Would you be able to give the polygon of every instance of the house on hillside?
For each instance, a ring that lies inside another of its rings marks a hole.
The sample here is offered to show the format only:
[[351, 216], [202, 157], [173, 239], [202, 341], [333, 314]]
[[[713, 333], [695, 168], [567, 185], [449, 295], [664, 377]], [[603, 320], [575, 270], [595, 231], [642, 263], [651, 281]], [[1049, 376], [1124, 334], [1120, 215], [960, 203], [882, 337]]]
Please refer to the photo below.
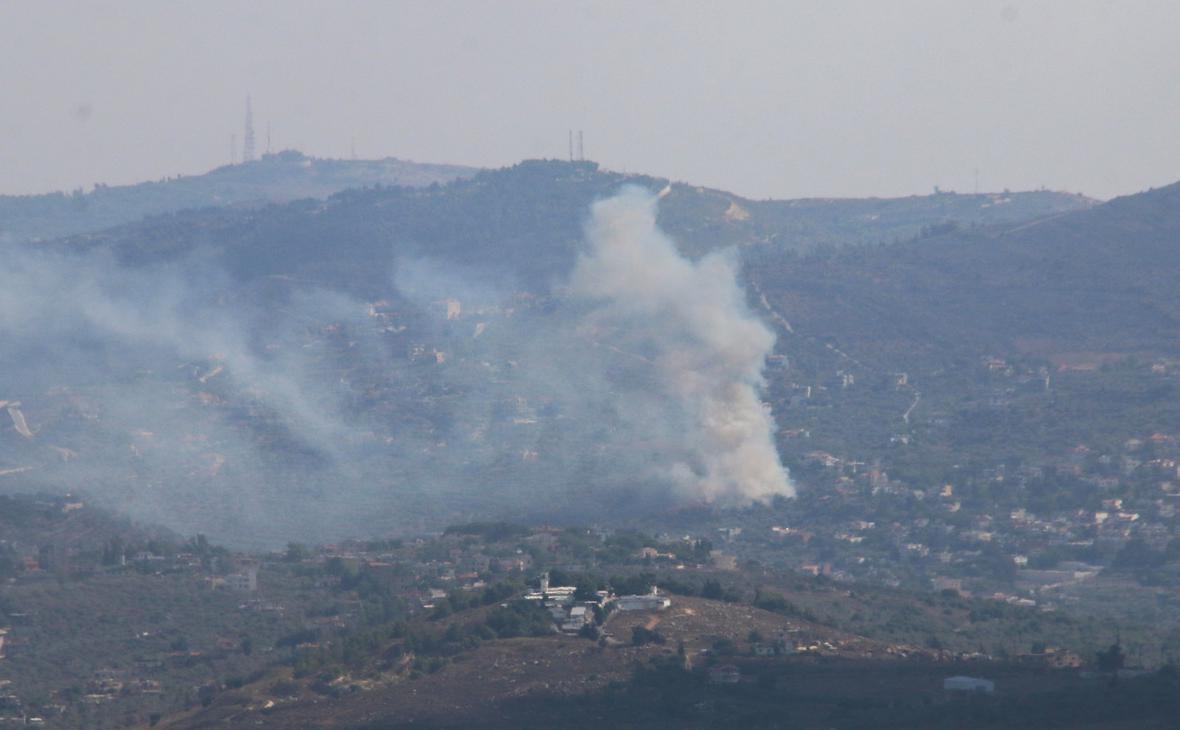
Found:
[[671, 606], [671, 600], [666, 596], [659, 594], [657, 586], [653, 586], [649, 594], [643, 595], [634, 595], [622, 596], [617, 599], [617, 608], [621, 611], [663, 610]]
[[593, 621], [593, 614], [589, 612], [585, 605], [571, 607], [568, 613], [561, 621], [560, 630], [565, 633], [578, 633], [585, 626]]
[[794, 654], [796, 650], [794, 642], [787, 639], [780, 635], [777, 639], [771, 642], [755, 642], [752, 646], [752, 651], [755, 656], [764, 657], [769, 657]]
[[525, 600], [541, 601], [545, 606], [558, 605], [567, 605], [574, 601], [574, 595], [577, 591], [576, 586], [550, 586], [549, 572], [544, 572], [541, 577], [538, 591], [531, 591], [524, 596]]
[[253, 592], [257, 591], [258, 584], [257, 580], [258, 576], [259, 566], [257, 562], [251, 561], [243, 561], [242, 571], [225, 576], [224, 581], [224, 585], [231, 590], [243, 592]]
[[528, 601], [534, 601], [548, 610], [558, 628], [564, 633], [577, 633], [586, 625], [594, 621], [594, 608], [602, 606], [610, 601], [611, 597], [608, 591], [597, 591], [595, 600], [583, 601], [576, 600], [577, 587], [573, 586], [551, 586], [548, 571], [541, 576], [539, 589], [525, 594], [524, 599]]
[[1082, 667], [1084, 663], [1081, 657], [1075, 653], [1060, 649], [1056, 647], [1049, 646], [1042, 648], [1038, 651], [1016, 655], [1014, 658], [1016, 662], [1021, 664], [1061, 669], [1070, 668], [1077, 669]]
[[736, 684], [740, 682], [741, 678], [741, 674], [740, 670], [737, 666], [730, 664], [725, 664], [712, 667], [709, 670], [709, 682], [715, 684]]

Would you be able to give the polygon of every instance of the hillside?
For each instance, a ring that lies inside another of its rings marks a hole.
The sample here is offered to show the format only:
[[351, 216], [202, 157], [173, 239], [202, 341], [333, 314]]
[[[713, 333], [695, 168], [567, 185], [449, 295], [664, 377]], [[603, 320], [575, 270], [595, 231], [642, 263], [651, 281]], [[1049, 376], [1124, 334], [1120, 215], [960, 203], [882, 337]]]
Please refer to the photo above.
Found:
[[[1090, 451], [1109, 462], [1127, 440], [1180, 432], [1173, 364], [1180, 355], [1180, 301], [1171, 282], [1180, 270], [1180, 188], [1179, 184], [1112, 201], [1088, 210], [1014, 226], [947, 228], [889, 246], [851, 248], [785, 259], [767, 247], [748, 252], [746, 273], [755, 290], [765, 295], [762, 312], [778, 325], [780, 351], [791, 358], [792, 373], [781, 382], [780, 398], [805, 406], [780, 420], [782, 427], [807, 429], [820, 440], [784, 447], [857, 454], [862, 460], [883, 459], [918, 481], [962, 480], [946, 470], [973, 458], [988, 463], [987, 469], [1029, 461], [1052, 466], [1068, 448]], [[1136, 475], [1132, 465], [1124, 476], [1142, 480], [1141, 505], [1149, 499], [1146, 472]], [[798, 403], [799, 387], [819, 386], [818, 397]], [[845, 379], [841, 388], [829, 388], [835, 378]]]
[[[1145, 695], [1174, 693], [1176, 678], [1160, 648], [1167, 626], [1092, 618], [1074, 609], [1046, 610], [989, 597], [893, 589], [811, 576], [746, 559], [719, 569], [712, 531], [658, 537], [630, 530], [537, 527], [483, 522], [449, 526], [443, 533], [314, 547], [295, 543], [268, 553], [237, 553], [198, 537], [185, 541], [123, 539], [71, 552], [68, 563], [38, 564], [38, 546], [59, 542], [58, 516], [29, 523], [18, 570], [0, 584], [0, 709], [18, 721], [36, 717], [62, 728], [165, 727], [515, 727], [562, 717], [571, 726], [712, 727], [724, 716], [750, 727], [772, 726], [786, 717], [802, 727], [944, 727], [951, 717], [958, 727], [1006, 727], [1019, 717], [1033, 718], [1037, 727], [1075, 727], [1081, 714], [1053, 714], [1060, 697], [1080, 703], [1098, 691], [1104, 699], [1084, 714], [1098, 728], [1141, 726], [1173, 708], [1147, 710], [1139, 703]], [[942, 680], [961, 673], [995, 680], [996, 696], [965, 701], [942, 690]], [[1125, 644], [1128, 672], [1116, 683], [1098, 669], [1096, 654], [1118, 635]], [[624, 598], [654, 586], [669, 604], [657, 609], [623, 610]], [[732, 681], [716, 680], [713, 671], [728, 666]]]
[[[1043, 657], [1027, 657], [1020, 663], [979, 655], [951, 655], [854, 636], [811, 622], [736, 603], [677, 596], [664, 612], [612, 613], [603, 626], [604, 639], [596, 643], [583, 638], [557, 635], [498, 639], [434, 654], [409, 654], [398, 644], [378, 648], [378, 670], [355, 658], [305, 676], [282, 669], [216, 695], [206, 707], [164, 718], [158, 726], [176, 729], [233, 726], [285, 729], [311, 726], [349, 728], [453, 727], [510, 728], [554, 723], [572, 727], [714, 727], [723, 722], [749, 727], [781, 727], [785, 719], [797, 727], [941, 728], [950, 723], [961, 728], [1042, 727], [1132, 728], [1165, 720], [1174, 703], [1143, 706], [1143, 698], [1163, 696], [1177, 686], [1170, 670], [1109, 686], [1101, 675], [1045, 666]], [[991, 677], [998, 689], [995, 697], [957, 698], [942, 689], [944, 678], [964, 674]], [[479, 616], [464, 611], [434, 626], [446, 635], [458, 635]], [[778, 640], [794, 648], [779, 656], [766, 651]], [[734, 676], [732, 682], [717, 681], [715, 672], [726, 666]], [[1087, 709], [1061, 713], [1061, 700]], [[920, 615], [926, 607], [910, 598], [906, 606]], [[655, 643], [638, 644], [634, 636], [659, 636]], [[1097, 691], [1103, 700], [1086, 702]]]
[[[20, 399], [28, 428], [3, 431], [5, 489], [26, 490], [59, 484], [135, 510], [135, 517], [177, 526], [182, 519], [221, 538], [270, 545], [309, 531], [321, 540], [372, 530], [422, 528], [477, 514], [507, 515], [523, 506], [536, 518], [657, 513], [670, 508], [667, 487], [647, 475], [650, 453], [672, 452], [674, 423], [637, 435], [620, 426], [620, 382], [640, 394], [649, 375], [618, 341], [598, 335], [567, 296], [568, 276], [584, 247], [583, 228], [591, 203], [629, 183], [660, 192], [658, 223], [690, 258], [725, 249], [741, 252], [752, 305], [779, 328], [779, 354], [767, 371], [782, 451], [794, 469], [815, 448], [880, 459], [913, 393], [877, 390], [895, 371], [913, 369], [915, 379], [991, 347], [1003, 322], [972, 329], [948, 316], [928, 289], [987, 300], [987, 282], [943, 277], [941, 260], [985, 243], [996, 276], [1008, 275], [996, 242], [1025, 240], [1119, 208], [1061, 194], [940, 195], [892, 200], [761, 202], [659, 179], [602, 171], [592, 164], [534, 161], [438, 186], [357, 189], [285, 204], [181, 211], [30, 247], [14, 246], [6, 287], [11, 336], [0, 362], [10, 399]], [[874, 386], [826, 394], [827, 405], [814, 411], [790, 406], [802, 388], [820, 388], [848, 374]], [[816, 432], [812, 442], [791, 441], [785, 434], [800, 428]], [[865, 285], [879, 270], [894, 275], [877, 288]], [[588, 497], [588, 506], [569, 503], [573, 491]], [[1034, 269], [1013, 259], [1023, 277]], [[960, 398], [962, 382], [944, 389]], [[1043, 286], [1022, 293], [1034, 301]]]
[[0, 495], [0, 580], [9, 580], [30, 566], [43, 571], [64, 575], [77, 568], [76, 561], [80, 555], [89, 557], [109, 551], [111, 545], [145, 544], [149, 542], [167, 542], [175, 536], [160, 528], [134, 525], [127, 519], [93, 507], [76, 498], [47, 495]]
[[0, 196], [0, 242], [43, 240], [104, 229], [152, 216], [195, 208], [284, 202], [306, 198], [321, 199], [348, 188], [388, 185], [422, 187], [470, 176], [475, 169], [453, 165], [425, 164], [390, 158], [379, 160], [339, 160], [310, 158], [295, 151], [283, 151], [247, 163], [224, 166], [200, 175], [179, 176], [127, 186], [96, 185], [92, 191], [18, 196]]
[[805, 331], [824, 337], [855, 355], [903, 370], [905, 362], [933, 358], [974, 358], [988, 353], [1025, 354], [1053, 359], [1089, 352], [1101, 357], [1175, 355], [1180, 306], [1170, 282], [1180, 268], [1180, 183], [1168, 187], [1115, 200], [1091, 209], [1020, 225], [934, 231], [910, 241], [876, 249], [853, 249], [802, 258], [783, 267], [770, 250], [759, 258], [755, 275], [782, 314]]
[[951, 224], [964, 227], [1021, 222], [1088, 208], [1094, 201], [1070, 194], [1043, 192], [984, 195], [942, 194], [912, 198], [852, 200], [749, 201], [728, 193], [680, 184], [657, 178], [602, 171], [593, 163], [530, 161], [510, 168], [482, 172], [469, 179], [438, 189], [390, 188], [346, 191], [319, 205], [310, 201], [243, 211], [205, 210], [160, 217], [65, 242], [65, 246], [114, 251], [127, 264], [179, 259], [202, 248], [221, 252], [227, 270], [244, 279], [280, 274], [307, 278], [319, 284], [368, 293], [385, 288], [393, 260], [400, 256], [430, 256], [465, 267], [491, 267], [512, 285], [536, 291], [568, 272], [579, 249], [589, 204], [629, 183], [655, 190], [667, 189], [660, 206], [660, 224], [673, 235], [685, 253], [697, 257], [709, 251], [762, 243], [779, 252], [879, 243], [911, 238], [926, 229]]

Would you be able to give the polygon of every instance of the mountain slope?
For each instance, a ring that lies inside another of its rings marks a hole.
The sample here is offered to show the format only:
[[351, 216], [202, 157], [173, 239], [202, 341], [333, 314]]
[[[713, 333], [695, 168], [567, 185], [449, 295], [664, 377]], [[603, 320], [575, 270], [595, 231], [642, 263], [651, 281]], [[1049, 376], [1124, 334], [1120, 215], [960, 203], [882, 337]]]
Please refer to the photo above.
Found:
[[[997, 242], [1062, 225], [1078, 212], [1034, 225], [991, 218], [1023, 206], [1051, 217], [1086, 200], [1035, 192], [998, 207], [991, 196], [942, 195], [898, 200], [759, 203], [716, 191], [598, 170], [594, 164], [535, 161], [435, 187], [350, 189], [326, 199], [244, 208], [188, 210], [34, 246], [13, 246], [3, 292], [5, 399], [21, 403], [28, 433], [5, 429], [0, 463], [14, 489], [43, 489], [62, 484], [137, 510], [138, 518], [207, 531], [220, 539], [273, 545], [305, 533], [323, 539], [526, 511], [539, 519], [651, 513], [669, 507], [668, 479], [652, 463], [685, 450], [663, 417], [632, 434], [618, 414], [629, 404], [619, 394], [650, 392], [660, 374], [622, 338], [581, 315], [585, 305], [566, 297], [590, 205], [629, 183], [660, 192], [659, 223], [690, 258], [730, 248], [746, 263], [750, 306], [766, 303], [781, 319], [780, 354], [767, 371], [776, 418], [785, 425], [795, 387], [828, 382], [844, 365], [829, 345], [836, 343], [859, 359], [887, 338], [874, 364], [884, 374], [935, 349], [953, 358], [982, 349], [985, 334], [954, 326], [925, 292], [943, 285], [928, 263], [977, 241]], [[890, 438], [885, 419], [865, 419], [859, 405], [840, 417], [873, 429], [869, 442]], [[899, 392], [879, 407], [901, 414], [912, 396]], [[881, 292], [867, 284], [881, 269], [895, 276]], [[947, 296], [981, 296], [961, 280]], [[907, 307], [916, 313], [901, 323], [889, 313]], [[881, 243], [918, 234], [910, 243]], [[907, 266], [889, 270], [896, 256]]]
[[91, 192], [56, 193], [24, 196], [0, 196], [0, 242], [46, 239], [98, 230], [134, 221], [144, 217], [193, 208], [288, 201], [304, 198], [324, 198], [343, 189], [379, 185], [427, 186], [473, 175], [476, 169], [454, 165], [424, 164], [390, 158], [381, 160], [351, 161], [309, 158], [294, 150], [265, 155], [257, 161], [221, 167], [200, 175], [184, 176], [126, 186], [97, 185]]
[[925, 358], [977, 357], [987, 353], [1029, 353], [1041, 356], [1091, 351], [1112, 354], [1154, 353], [1176, 355], [1180, 347], [1180, 302], [1173, 282], [1180, 271], [1180, 188], [1178, 184], [1037, 222], [1005, 227], [953, 230], [874, 250], [849, 250], [780, 265], [772, 251], [759, 258], [755, 278], [769, 293], [776, 309], [801, 330], [830, 339], [850, 352], [899, 369]]
[[1023, 222], [1089, 207], [1094, 201], [1068, 194], [1041, 192], [974, 196], [947, 194], [896, 199], [854, 200], [749, 201], [725, 192], [672, 183], [664, 179], [602, 171], [593, 163], [529, 161], [510, 168], [484, 172], [440, 189], [389, 188], [345, 191], [322, 203], [309, 201], [249, 210], [190, 210], [66, 241], [67, 247], [113, 250], [126, 265], [177, 259], [203, 248], [221, 252], [226, 270], [243, 279], [272, 275], [304, 277], [321, 284], [369, 293], [383, 289], [394, 256], [427, 256], [467, 267], [490, 267], [517, 287], [542, 290], [569, 272], [580, 246], [583, 224], [591, 203], [628, 183], [662, 191], [659, 221], [687, 255], [696, 256], [720, 249], [763, 243], [775, 252], [808, 251], [822, 247], [882, 243], [919, 234], [923, 229]]

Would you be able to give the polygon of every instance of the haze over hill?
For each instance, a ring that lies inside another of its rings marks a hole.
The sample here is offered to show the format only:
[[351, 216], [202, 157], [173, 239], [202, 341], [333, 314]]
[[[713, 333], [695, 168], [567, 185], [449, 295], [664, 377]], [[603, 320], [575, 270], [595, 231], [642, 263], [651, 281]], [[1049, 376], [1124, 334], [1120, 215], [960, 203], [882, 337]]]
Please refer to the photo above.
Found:
[[34, 195], [0, 196], [0, 242], [48, 239], [102, 229], [138, 220], [144, 217], [193, 208], [250, 204], [280, 203], [303, 198], [325, 198], [346, 188], [386, 185], [421, 187], [474, 175], [475, 168], [452, 165], [424, 164], [391, 158], [379, 160], [336, 160], [311, 158], [296, 151], [282, 151], [247, 163], [224, 166], [200, 175], [181, 176], [126, 186], [95, 185], [92, 190]]
[[[262, 726], [293, 727], [328, 719], [469, 724], [493, 708], [506, 727], [548, 721], [558, 697], [598, 717], [656, 727], [671, 716], [648, 710], [653, 695], [706, 727], [731, 717], [861, 727], [869, 716], [898, 727], [1070, 722], [1084, 714], [1103, 727], [1129, 727], [1171, 711], [1142, 697], [1175, 690], [1174, 672], [1134, 670], [1111, 692], [1135, 712], [1086, 705], [1099, 681], [1065, 668], [1124, 659], [1119, 638], [1143, 668], [1160, 667], [1180, 644], [1173, 599], [1180, 575], [1174, 477], [1180, 457], [1174, 242], [1180, 229], [1180, 184], [1105, 203], [1047, 192], [877, 200], [750, 201], [716, 190], [603, 171], [592, 163], [531, 162], [428, 188], [374, 187], [283, 204], [185, 210], [56, 240], [5, 244], [1, 292], [0, 490], [74, 495], [9, 498], [0, 528], [0, 575], [8, 576], [0, 619], [12, 624], [13, 695], [47, 710], [83, 683], [89, 695], [59, 713], [79, 726], [135, 712], [165, 727], [195, 727], [245, 717]], [[553, 613], [515, 597], [542, 566], [566, 572], [574, 593], [647, 591], [657, 581], [674, 606], [657, 615], [622, 615], [565, 638], [553, 636]], [[998, 698], [969, 717], [942, 699], [940, 680], [953, 670], [995, 678]], [[260, 558], [109, 517], [89, 504], [248, 547], [289, 546]], [[697, 661], [759, 679], [720, 687]], [[135, 627], [135, 639], [94, 629], [113, 615]], [[372, 537], [310, 549], [298, 543]], [[547, 523], [533, 529], [492, 519]]]
[[0, 725], [85, 730], [533, 728], [928, 730], [1137, 730], [1180, 726], [1180, 179], [1179, 3], [1139, 0], [566, 1], [238, 0], [0, 3], [0, 423]]
[[[664, 180], [599, 171], [592, 163], [532, 162], [439, 187], [363, 189], [279, 206], [184, 211], [28, 249], [11, 243], [3, 306], [5, 398], [19, 403], [30, 433], [6, 430], [3, 470], [18, 469], [4, 487], [51, 486], [85, 491], [140, 517], [240, 541], [280, 542], [295, 534], [325, 537], [435, 525], [464, 515], [528, 513], [544, 518], [657, 512], [713, 493], [675, 487], [709, 474], [709, 457], [688, 427], [701, 419], [684, 410], [695, 398], [662, 400], [658, 409], [644, 407], [642, 397], [668, 381], [654, 375], [662, 326], [644, 334], [642, 316], [604, 326], [570, 290], [591, 205], [628, 182], [660, 194], [658, 220], [688, 259], [707, 267], [712, 252], [736, 251], [751, 288], [735, 311], [750, 307], [778, 330], [780, 346], [768, 372], [772, 411], [780, 422], [787, 410], [784, 366], [818, 367], [833, 342], [856, 356], [894, 328], [914, 327], [924, 315], [943, 322], [937, 304], [909, 317], [892, 317], [924, 294], [900, 283], [877, 309], [884, 320], [862, 333], [863, 318], [828, 323], [855, 298], [875, 295], [864, 279], [903, 261], [935, 278], [955, 251], [970, 261], [1017, 236], [1027, 259], [1010, 259], [1030, 286], [1019, 290], [1033, 309], [1045, 289], [1035, 277], [1039, 247], [1061, 245], [1035, 236], [1108, 219], [1124, 202], [1091, 208], [1092, 200], [1047, 192], [877, 200], [756, 202]], [[992, 346], [988, 328], [961, 327], [922, 345], [952, 357]], [[1169, 225], [1166, 211], [1147, 226], [1125, 230], [1127, 247]], [[954, 295], [987, 299], [987, 283], [964, 273]], [[904, 345], [896, 359], [875, 362], [882, 370], [900, 366], [921, 349]], [[741, 380], [758, 390], [761, 359], [750, 359]], [[997, 272], [1008, 271], [1003, 257], [990, 255]]]

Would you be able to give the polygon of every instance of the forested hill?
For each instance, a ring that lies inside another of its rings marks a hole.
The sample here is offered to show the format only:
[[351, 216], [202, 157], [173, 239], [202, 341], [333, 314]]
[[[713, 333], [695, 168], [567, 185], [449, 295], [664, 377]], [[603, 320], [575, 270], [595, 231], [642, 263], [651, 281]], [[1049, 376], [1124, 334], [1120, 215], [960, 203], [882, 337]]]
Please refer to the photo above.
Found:
[[986, 354], [1023, 353], [1052, 360], [1061, 366], [1083, 361], [1099, 364], [1121, 356], [1180, 355], [1180, 299], [1175, 282], [1180, 274], [1180, 183], [1116, 200], [1090, 209], [1035, 222], [997, 228], [945, 226], [906, 242], [888, 246], [821, 252], [786, 263], [772, 247], [750, 255], [752, 276], [768, 294], [773, 307], [800, 331], [816, 336], [856, 357], [899, 368], [924, 360], [930, 363]]
[[943, 194], [894, 199], [750, 201], [728, 193], [669, 182], [663, 179], [606, 172], [591, 163], [529, 161], [509, 168], [485, 172], [441, 186], [421, 188], [382, 186], [342, 191], [326, 201], [305, 200], [263, 208], [187, 210], [68, 240], [69, 247], [113, 249], [125, 264], [181, 258], [204, 246], [219, 251], [229, 271], [243, 278], [284, 275], [369, 295], [386, 290], [392, 258], [397, 254], [429, 257], [469, 267], [491, 267], [505, 277], [504, 282], [525, 289], [544, 288], [570, 270], [582, 236], [582, 225], [591, 203], [628, 183], [665, 191], [660, 207], [660, 221], [688, 254], [696, 255], [726, 247], [763, 243], [777, 253], [904, 240], [931, 229], [1012, 224], [1091, 207], [1094, 201], [1064, 193], [1041, 192], [976, 195]]
[[200, 175], [174, 177], [127, 186], [96, 185], [91, 192], [54, 193], [38, 195], [0, 196], [0, 240], [22, 241], [44, 239], [95, 231], [139, 220], [144, 217], [193, 208], [269, 202], [284, 202], [304, 198], [324, 198], [346, 188], [380, 185], [426, 186], [472, 175], [476, 169], [453, 165], [417, 163], [393, 158], [377, 160], [337, 160], [312, 158], [295, 151], [284, 151], [247, 163], [224, 166]]
[[[526, 507], [547, 519], [571, 508], [567, 495], [592, 483], [603, 495], [638, 494], [628, 459], [647, 459], [650, 450], [601, 427], [601, 398], [581, 399], [584, 384], [553, 350], [568, 332], [594, 368], [615, 367], [618, 344], [585, 339], [563, 290], [580, 249], [590, 205], [630, 182], [659, 193], [659, 222], [689, 256], [728, 247], [738, 251], [751, 306], [778, 329], [778, 355], [767, 364], [768, 396], [782, 432], [778, 447], [790, 459], [814, 450], [876, 458], [902, 426], [1010, 396], [975, 382], [981, 356], [1025, 352], [1035, 356], [1018, 371], [1041, 392], [1046, 360], [1092, 349], [1115, 355], [1176, 350], [1175, 296], [1180, 205], [1175, 187], [1093, 206], [1083, 199], [1049, 193], [805, 202], [754, 202], [718, 191], [600, 170], [595, 164], [533, 161], [436, 186], [363, 188], [282, 204], [182, 211], [38, 245], [10, 245], [3, 312], [13, 324], [0, 361], [13, 428], [0, 431], [12, 489], [66, 487], [164, 525], [183, 523], [233, 539], [275, 543], [314, 529], [326, 540], [349, 532], [427, 526], [453, 517]], [[1062, 423], [1062, 411], [1037, 400], [1024, 423]], [[1059, 403], [1091, 402], [1104, 381], [1074, 397]], [[1096, 430], [1105, 422], [1088, 416], [1068, 422]], [[1124, 423], [1143, 423], [1144, 413], [1127, 411]], [[1170, 412], [1154, 430], [1175, 431]], [[989, 443], [988, 460], [1009, 449]], [[1032, 218], [1003, 218], [1021, 208]], [[1074, 445], [1089, 434], [1063, 434]], [[787, 432], [815, 434], [791, 442]]]

